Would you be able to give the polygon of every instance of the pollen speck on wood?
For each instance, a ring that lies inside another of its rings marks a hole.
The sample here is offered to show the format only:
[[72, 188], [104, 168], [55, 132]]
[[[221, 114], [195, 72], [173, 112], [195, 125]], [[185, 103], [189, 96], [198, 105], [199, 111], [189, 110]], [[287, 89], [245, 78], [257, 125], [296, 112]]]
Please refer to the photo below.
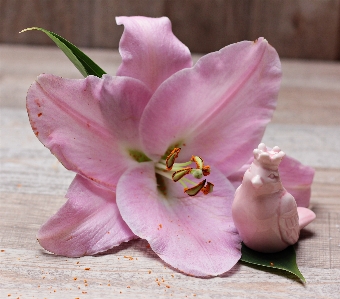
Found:
[[126, 258], [130, 260], [131, 260], [135, 259], [131, 256], [124, 256], [124, 258]]

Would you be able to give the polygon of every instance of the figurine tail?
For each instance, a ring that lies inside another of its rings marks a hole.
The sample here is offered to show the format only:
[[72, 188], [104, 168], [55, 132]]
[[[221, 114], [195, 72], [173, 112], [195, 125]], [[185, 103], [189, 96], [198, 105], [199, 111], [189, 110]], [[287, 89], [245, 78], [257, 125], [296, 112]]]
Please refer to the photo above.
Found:
[[316, 217], [315, 213], [309, 209], [307, 208], [301, 207], [297, 207], [297, 209], [299, 217], [299, 224], [300, 230], [306, 226], [313, 221]]

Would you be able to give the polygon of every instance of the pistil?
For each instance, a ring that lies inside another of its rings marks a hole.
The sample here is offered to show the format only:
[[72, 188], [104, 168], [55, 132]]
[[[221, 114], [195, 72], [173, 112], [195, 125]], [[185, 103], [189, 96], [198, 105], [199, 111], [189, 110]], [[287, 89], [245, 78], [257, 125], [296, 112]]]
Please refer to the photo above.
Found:
[[[164, 177], [180, 183], [184, 188], [184, 192], [191, 196], [195, 196], [201, 191], [205, 194], [212, 193], [214, 185], [205, 179], [198, 183], [190, 180], [186, 177], [190, 173], [194, 178], [199, 179], [210, 174], [210, 169], [209, 165], [204, 165], [204, 162], [202, 158], [198, 156], [192, 156], [191, 160], [187, 162], [181, 163], [175, 163], [175, 159], [176, 160], [181, 149], [179, 148], [174, 148], [165, 160], [161, 160], [155, 165], [156, 173]], [[189, 166], [193, 163], [197, 164], [195, 168]], [[188, 184], [192, 186], [188, 187]]]

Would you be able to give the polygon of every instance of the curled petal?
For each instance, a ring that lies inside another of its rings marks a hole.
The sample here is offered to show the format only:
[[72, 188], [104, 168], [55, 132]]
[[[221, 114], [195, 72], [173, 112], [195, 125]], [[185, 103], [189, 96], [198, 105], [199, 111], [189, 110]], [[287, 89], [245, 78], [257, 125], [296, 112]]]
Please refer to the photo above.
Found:
[[118, 70], [117, 75], [122, 76], [126, 76], [135, 78], [143, 82], [154, 92], [160, 84], [173, 74], [182, 69], [192, 66], [192, 61], [189, 49], [176, 38], [172, 32], [170, 20], [166, 17], [158, 18], [134, 17], [116, 17], [117, 25], [124, 25], [124, 32], [120, 41], [119, 50], [123, 61]]
[[114, 191], [119, 177], [134, 161], [129, 156], [128, 151], [129, 147], [134, 150], [138, 149], [139, 145], [138, 127], [141, 114], [150, 97], [150, 93], [142, 83], [132, 78], [106, 76], [102, 79], [92, 76], [79, 80], [64, 79], [53, 75], [40, 75], [30, 88], [27, 97], [27, 108], [32, 128], [39, 139], [59, 160], [65, 167], [78, 173], [109, 188]]
[[77, 175], [71, 185], [66, 196], [68, 200], [55, 215], [50, 218], [40, 229], [37, 235], [39, 243], [47, 250], [56, 254], [71, 257], [77, 257], [87, 255], [91, 255], [105, 251], [124, 242], [128, 241], [136, 237], [131, 231], [122, 218], [117, 207], [115, 193], [96, 184], [78, 175]]
[[218, 275], [231, 269], [240, 258], [240, 238], [235, 229], [231, 215], [231, 206], [235, 190], [232, 186], [218, 170], [214, 168], [210, 176], [215, 185], [214, 190], [211, 194], [205, 195], [201, 192], [194, 197], [190, 197], [184, 193], [181, 185], [161, 177], [155, 178], [154, 164], [149, 162], [141, 164], [126, 171], [118, 182], [117, 191], [117, 203], [122, 216], [125, 221], [136, 235], [147, 240], [155, 252], [167, 263], [185, 273], [197, 276], [203, 276]]
[[[288, 192], [292, 194], [296, 200], [297, 206], [302, 207], [308, 207], [310, 202], [311, 192], [311, 187], [315, 171], [311, 167], [304, 165], [295, 159], [290, 157], [286, 155], [283, 159], [279, 166], [280, 177], [282, 184]], [[228, 178], [236, 189], [241, 183], [245, 172], [249, 167], [253, 161], [254, 157], [251, 157], [246, 164], [242, 166], [239, 170], [228, 176]]]
[[182, 70], [173, 75], [161, 85], [150, 100], [142, 116], [140, 130], [143, 144], [147, 155], [160, 158], [169, 147], [175, 144], [182, 148], [181, 157], [185, 162], [193, 154], [200, 156], [208, 163], [217, 166], [225, 175], [229, 175], [243, 165], [261, 139], [265, 128], [272, 116], [276, 103], [281, 77], [281, 68], [279, 58], [275, 50], [261, 37], [257, 42], [242, 42], [228, 46], [218, 51], [202, 57], [193, 68]]

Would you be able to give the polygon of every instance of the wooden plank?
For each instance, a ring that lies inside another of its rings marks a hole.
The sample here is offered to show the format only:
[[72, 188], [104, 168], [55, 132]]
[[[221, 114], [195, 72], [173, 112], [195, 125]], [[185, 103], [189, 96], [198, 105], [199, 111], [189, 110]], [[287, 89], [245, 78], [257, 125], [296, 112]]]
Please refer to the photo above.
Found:
[[[67, 39], [71, 40], [75, 43], [79, 42], [79, 46], [87, 44], [88, 38], [85, 33], [88, 28], [87, 23], [91, 27], [90, 8], [91, 0], [80, 1], [76, 0], [69, 1], [65, 0], [54, 1], [48, 0], [40, 0], [28, 1], [12, 0], [14, 1], [1, 0], [0, 18], [2, 23], [0, 34], [0, 41], [8, 43], [19, 43], [49, 45], [54, 44], [40, 32], [31, 32], [28, 34], [17, 34], [22, 30], [29, 27], [41, 27], [58, 33]], [[87, 17], [78, 17], [84, 13]]]
[[[301, 267], [301, 271], [305, 274], [308, 282], [305, 287], [295, 280], [281, 276], [277, 271], [264, 272], [255, 267], [248, 267], [244, 265], [237, 265], [227, 275], [211, 279], [198, 279], [175, 272], [164, 264], [159, 266], [160, 260], [147, 250], [145, 241], [137, 240], [133, 244], [125, 245], [110, 254], [93, 257], [85, 257], [74, 259], [52, 256], [47, 253], [21, 249], [11, 250], [5, 249], [0, 255], [4, 265], [1, 270], [0, 294], [6, 299], [9, 293], [11, 298], [25, 298], [29, 297], [40, 298], [116, 298], [185, 298], [249, 298], [250, 293], [256, 298], [281, 299], [290, 297], [295, 298], [337, 298], [340, 288], [336, 278], [340, 276], [340, 269], [324, 269]], [[131, 256], [133, 260], [123, 257]]]
[[253, 0], [251, 3], [252, 7], [251, 22], [249, 29], [248, 39], [253, 39], [259, 36], [264, 36], [277, 49], [280, 56], [292, 58], [323, 59], [338, 59], [338, 47], [340, 19], [340, 1], [336, 0], [318, 0], [314, 1], [306, 0], [287, 0], [283, 1], [277, 0]]
[[173, 0], [166, 2], [166, 14], [173, 22], [174, 33], [194, 52], [208, 52], [218, 50], [225, 45], [243, 40], [253, 40], [261, 36], [265, 37], [277, 50], [281, 57], [297, 58], [338, 59], [338, 50], [340, 19], [340, 1], [334, 0], [245, 0], [222, 1], [218, 0]]
[[[243, 10], [245, 6], [244, 1], [240, 1], [238, 6], [237, 15], [235, 10], [228, 10], [229, 6], [234, 4], [235, 1], [224, 1], [214, 0], [210, 1], [190, 0], [174, 0], [165, 2], [165, 14], [169, 17], [172, 22], [173, 33], [194, 52], [204, 53], [218, 50], [228, 44], [234, 38], [239, 38], [238, 41], [242, 40], [243, 34], [246, 34], [246, 29], [242, 30], [227, 30], [232, 28], [226, 26], [229, 19], [227, 15], [228, 12], [231, 16], [233, 13], [236, 19], [243, 19], [244, 15]], [[230, 32], [232, 37], [226, 34], [226, 32]], [[245, 24], [242, 20], [239, 24]], [[231, 22], [231, 26], [234, 26], [233, 22]]]
[[123, 30], [123, 26], [116, 26], [115, 16], [131, 16], [138, 15], [152, 17], [159, 17], [163, 16], [163, 6], [164, 0], [130, 0], [126, 1], [118, 0], [95, 0], [93, 15], [93, 43], [91, 46], [106, 48], [118, 48], [119, 41]]
[[46, 45], [52, 45], [51, 41], [40, 32], [32, 32], [18, 35], [19, 31], [25, 28], [35, 26], [42, 27], [55, 32], [68, 39], [78, 46], [95, 47], [117, 48], [123, 28], [116, 25], [114, 16], [125, 15], [141, 15], [153, 17], [167, 16], [172, 20], [174, 33], [194, 52], [199, 52], [203, 53], [218, 50], [228, 44], [244, 40], [253, 40], [261, 36], [265, 36], [277, 50], [282, 57], [299, 58], [323, 59], [334, 60], [340, 58], [340, 0], [232, 0], [228, 1], [218, 0], [58, 0], [0, 0], [0, 43], [20, 43]]
[[5, 43], [18, 43], [48, 45], [53, 45], [52, 41], [40, 32], [32, 32], [18, 35], [18, 32], [29, 27], [41, 27], [57, 33], [78, 46], [95, 47], [113, 47], [117, 48], [123, 28], [116, 25], [115, 16], [124, 15], [143, 15], [153, 17], [162, 16], [163, 8], [163, 0], [95, 0], [60, 0], [56, 1], [52, 0], [0, 0], [0, 18], [2, 26], [0, 26], [0, 42]]

